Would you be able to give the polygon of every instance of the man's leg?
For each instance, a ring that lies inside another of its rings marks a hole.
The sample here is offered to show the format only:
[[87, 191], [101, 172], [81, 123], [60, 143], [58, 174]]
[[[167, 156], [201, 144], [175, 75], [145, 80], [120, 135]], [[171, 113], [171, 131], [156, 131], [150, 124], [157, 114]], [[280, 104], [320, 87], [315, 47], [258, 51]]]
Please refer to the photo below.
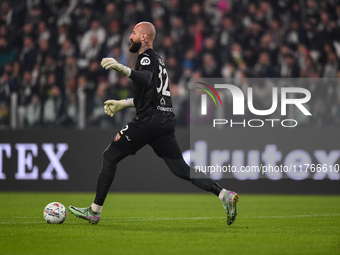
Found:
[[[213, 192], [216, 196], [220, 196], [219, 195], [223, 189], [221, 186], [211, 179], [207, 177], [204, 173], [198, 172], [194, 172], [194, 169], [187, 165], [183, 158], [176, 159], [163, 157], [163, 159], [169, 168], [173, 173], [175, 175], [178, 177], [191, 182], [194, 185], [203, 190]], [[191, 170], [191, 175], [190, 173]]]
[[195, 172], [195, 170], [188, 165], [186, 163], [183, 158], [177, 159], [162, 157], [169, 168], [176, 176], [181, 178], [185, 180], [191, 181], [192, 184], [204, 190], [209, 191], [215, 194], [222, 202], [227, 214], [227, 222], [230, 226], [235, 220], [237, 215], [237, 211], [236, 204], [239, 198], [237, 193], [233, 191], [227, 190], [222, 188], [221, 186], [201, 172]]
[[107, 195], [115, 176], [117, 165], [124, 158], [129, 155], [113, 147], [111, 143], [110, 144], [105, 151], [104, 149], [102, 160], [102, 165], [97, 182], [96, 192], [96, 196], [94, 202], [95, 206], [103, 206], [105, 200]]
[[159, 136], [159, 138], [153, 141], [150, 144], [158, 156], [162, 157], [165, 162], [171, 171], [177, 176], [185, 180], [190, 181], [194, 185], [204, 190], [211, 192], [217, 196], [222, 202], [224, 207], [227, 214], [227, 221], [228, 225], [232, 224], [236, 217], [237, 213], [236, 204], [239, 198], [237, 193], [233, 191], [227, 190], [223, 188], [213, 180], [209, 178], [203, 173], [199, 171], [197, 172], [187, 164], [184, 160], [179, 146], [176, 139], [174, 132], [169, 131], [165, 131], [163, 135]]
[[118, 163], [128, 155], [133, 155], [141, 148], [145, 145], [148, 137], [147, 136], [149, 129], [141, 128], [138, 124], [129, 122], [122, 130], [118, 132], [114, 139], [103, 153], [102, 165], [97, 182], [96, 195], [94, 202], [90, 207], [84, 208], [79, 208], [71, 206], [70, 205], [69, 210], [78, 217], [82, 218], [94, 224], [99, 223], [102, 208], [110, 187], [114, 179]]
[[129, 155], [113, 147], [111, 143], [104, 152], [102, 159], [102, 165], [97, 182], [96, 195], [94, 202], [90, 207], [86, 208], [79, 208], [72, 206], [69, 207], [69, 210], [76, 216], [84, 219], [88, 221], [93, 224], [97, 224], [100, 219], [101, 210], [111, 185], [114, 179], [118, 162], [125, 158], [125, 157]]

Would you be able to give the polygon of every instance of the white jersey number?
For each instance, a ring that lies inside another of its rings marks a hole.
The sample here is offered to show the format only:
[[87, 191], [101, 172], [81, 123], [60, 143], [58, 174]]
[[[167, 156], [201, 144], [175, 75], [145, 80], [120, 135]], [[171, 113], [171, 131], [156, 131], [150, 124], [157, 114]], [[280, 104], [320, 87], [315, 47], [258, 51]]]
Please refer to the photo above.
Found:
[[120, 132], [121, 134], [122, 135], [124, 134], [122, 133], [128, 129], [128, 125], [126, 125], [123, 129], [122, 128]]
[[[166, 96], [170, 96], [170, 91], [168, 89], [169, 84], [168, 81], [168, 75], [166, 69], [159, 65], [159, 73], [158, 77], [160, 78], [160, 85], [161, 86], [157, 87], [157, 93], [160, 93], [162, 90], [162, 95]], [[165, 81], [163, 85], [163, 77]]]

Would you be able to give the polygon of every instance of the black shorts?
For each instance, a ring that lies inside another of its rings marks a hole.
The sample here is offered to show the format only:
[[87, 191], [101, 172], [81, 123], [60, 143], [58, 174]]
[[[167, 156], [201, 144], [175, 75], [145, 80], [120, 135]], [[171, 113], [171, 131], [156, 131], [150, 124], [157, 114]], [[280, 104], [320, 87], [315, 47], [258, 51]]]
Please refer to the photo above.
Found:
[[167, 129], [143, 127], [137, 123], [130, 122], [117, 133], [112, 142], [112, 146], [121, 151], [125, 153], [133, 156], [136, 152], [147, 144], [151, 146], [156, 154], [160, 157], [173, 158], [182, 158], [182, 153], [176, 139], [175, 134], [175, 129]]

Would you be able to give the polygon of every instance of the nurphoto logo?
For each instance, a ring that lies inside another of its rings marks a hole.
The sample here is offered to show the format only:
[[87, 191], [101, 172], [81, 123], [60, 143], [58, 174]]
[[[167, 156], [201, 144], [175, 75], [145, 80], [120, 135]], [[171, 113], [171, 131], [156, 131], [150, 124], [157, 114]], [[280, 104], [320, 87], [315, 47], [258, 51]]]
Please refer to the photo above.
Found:
[[[272, 101], [270, 109], [256, 109], [253, 100], [253, 87], [247, 87], [246, 99], [249, 112], [257, 116], [267, 116], [272, 114], [277, 110], [280, 98], [280, 116], [287, 116], [287, 106], [292, 105], [296, 107], [306, 116], [310, 116], [312, 115], [308, 109], [303, 105], [311, 100], [311, 92], [305, 88], [297, 87], [272, 87], [271, 96]], [[208, 106], [207, 95], [211, 97], [216, 107], [217, 105], [214, 95], [216, 96], [219, 101], [221, 106], [223, 106], [221, 97], [216, 90], [217, 88], [222, 94], [224, 89], [228, 90], [231, 94], [232, 98], [232, 115], [245, 115], [245, 96], [240, 87], [230, 84], [214, 84], [214, 87], [202, 82], [197, 82], [195, 83], [203, 85], [208, 88], [195, 87], [207, 93], [205, 94], [201, 94], [201, 116], [207, 115], [207, 110]], [[236, 122], [231, 119], [230, 120], [221, 118], [214, 118], [212, 123], [213, 127], [217, 127], [219, 125], [225, 125], [229, 123], [231, 127], [238, 125], [253, 127], [260, 127], [264, 126], [265, 122], [271, 123], [271, 127], [274, 127], [274, 122], [280, 122], [283, 127], [294, 127], [298, 125], [298, 121], [292, 118], [288, 119], [278, 119], [270, 118], [263, 120], [263, 118], [259, 119], [250, 119], [246, 121], [245, 119], [241, 122]], [[292, 99], [290, 95], [302, 95], [302, 97]], [[207, 89], [210, 89], [213, 93], [212, 93]]]

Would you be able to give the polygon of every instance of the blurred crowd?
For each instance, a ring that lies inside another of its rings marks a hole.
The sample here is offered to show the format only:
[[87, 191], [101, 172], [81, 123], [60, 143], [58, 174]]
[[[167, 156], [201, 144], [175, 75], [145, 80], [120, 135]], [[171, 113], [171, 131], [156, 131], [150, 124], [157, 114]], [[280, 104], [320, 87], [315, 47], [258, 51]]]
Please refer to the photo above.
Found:
[[[104, 115], [103, 102], [108, 99], [122, 99], [132, 96], [132, 84], [130, 80], [114, 71], [107, 71], [99, 66], [102, 57], [113, 57], [123, 64], [133, 68], [136, 55], [128, 52], [130, 34], [135, 24], [141, 21], [150, 21], [155, 25], [157, 32], [154, 48], [164, 58], [170, 80], [170, 86], [173, 103], [179, 126], [186, 126], [189, 122], [189, 110], [188, 82], [190, 78], [213, 78], [220, 77], [237, 79], [252, 78], [340, 78], [339, 64], [340, 50], [340, 1], [336, 0], [203, 0], [199, 1], [161, 0], [27, 0], [17, 1], [1, 1], [0, 22], [0, 127], [9, 127], [11, 94], [17, 93], [17, 119], [19, 127], [71, 127], [76, 126], [79, 114], [78, 99], [80, 95], [86, 95], [86, 126], [107, 128], [115, 125], [122, 126], [134, 114], [133, 109], [125, 110], [113, 118]], [[312, 92], [313, 104], [308, 106], [314, 116], [306, 124], [320, 127], [340, 125], [340, 89], [336, 82], [314, 86], [311, 82], [306, 88]], [[261, 94], [265, 88], [260, 87], [253, 92]]]

